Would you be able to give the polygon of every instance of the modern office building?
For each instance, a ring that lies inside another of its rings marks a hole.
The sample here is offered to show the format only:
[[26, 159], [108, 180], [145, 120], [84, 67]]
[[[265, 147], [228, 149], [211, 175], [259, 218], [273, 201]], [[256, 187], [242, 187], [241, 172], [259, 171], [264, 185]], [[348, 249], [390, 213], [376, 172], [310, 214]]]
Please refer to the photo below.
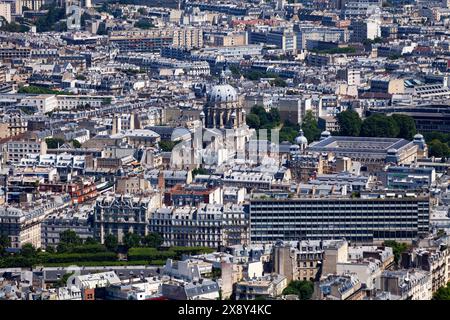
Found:
[[302, 238], [313, 240], [345, 238], [351, 242], [362, 243], [378, 243], [388, 240], [410, 242], [420, 235], [427, 233], [429, 228], [430, 202], [428, 196], [420, 196], [404, 194], [366, 195], [359, 198], [267, 198], [254, 198], [250, 200], [249, 210], [250, 216], [250, 233], [251, 241], [258, 243], [262, 242], [267, 243], [279, 240], [294, 241]]
[[355, 161], [359, 161], [369, 169], [381, 169], [386, 163], [403, 164], [410, 164], [422, 157], [421, 148], [423, 148], [422, 141], [409, 141], [399, 138], [354, 137], [340, 136], [331, 136], [328, 131], [322, 132], [320, 141], [314, 142], [308, 146], [307, 151], [320, 154], [323, 153], [333, 154], [338, 157], [348, 157]]

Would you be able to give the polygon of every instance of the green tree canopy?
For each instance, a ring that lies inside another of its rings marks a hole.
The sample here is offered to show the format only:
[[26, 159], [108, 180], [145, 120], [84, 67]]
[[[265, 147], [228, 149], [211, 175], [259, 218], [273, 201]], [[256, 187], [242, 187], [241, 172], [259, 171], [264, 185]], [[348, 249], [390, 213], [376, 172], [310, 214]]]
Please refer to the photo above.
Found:
[[66, 230], [60, 233], [60, 243], [64, 243], [70, 245], [77, 245], [82, 244], [82, 239], [77, 235], [75, 231], [68, 229], [70, 230]]
[[439, 288], [434, 294], [432, 300], [450, 300], [450, 283], [446, 284], [448, 285]]
[[450, 149], [447, 143], [445, 143], [437, 139], [433, 139], [429, 144], [429, 155], [431, 156], [437, 157], [439, 158], [444, 157], [446, 158], [450, 156]]
[[394, 259], [397, 264], [400, 260], [401, 254], [407, 250], [408, 248], [408, 246], [404, 243], [400, 243], [393, 240], [386, 240], [388, 241], [384, 241], [383, 244], [385, 246], [390, 247], [393, 249]]
[[111, 251], [116, 251], [118, 247], [118, 239], [115, 235], [111, 234], [109, 234], [105, 237], [104, 242], [104, 244], [107, 249]]
[[7, 248], [11, 246], [10, 238], [7, 236], [1, 235], [0, 238], [0, 256], [4, 255], [6, 251], [6, 247]]
[[134, 27], [142, 29], [148, 29], [156, 27], [149, 21], [145, 19], [141, 19], [135, 23], [134, 26]]
[[137, 247], [139, 246], [141, 241], [141, 237], [137, 234], [129, 232], [126, 232], [123, 238], [123, 245], [128, 249], [133, 247]]
[[28, 32], [30, 29], [28, 26], [20, 24], [13, 22], [9, 23], [2, 17], [1, 17], [3, 21], [2, 20], [2, 25], [0, 28], [1, 31], [11, 32], [15, 32], [20, 33]]
[[81, 144], [78, 140], [74, 139], [73, 141], [72, 139], [72, 144], [74, 148], [81, 148], [82, 145]]
[[250, 114], [247, 115], [246, 120], [250, 128], [259, 129], [272, 129], [280, 124], [280, 117], [278, 109], [272, 108], [268, 113], [263, 106], [256, 105], [252, 107]]
[[192, 176], [194, 177], [199, 174], [202, 175], [210, 174], [209, 173], [209, 171], [207, 169], [203, 168], [194, 168], [192, 171]]
[[65, 143], [64, 139], [58, 138], [48, 138], [46, 139], [45, 140], [46, 144], [49, 149], [57, 149], [57, 148]]
[[99, 242], [93, 238], [91, 237], [87, 237], [84, 242], [84, 244], [88, 245], [99, 244]]
[[142, 239], [142, 243], [146, 246], [149, 247], [156, 248], [160, 247], [163, 243], [164, 240], [160, 234], [155, 232], [151, 232]]
[[321, 132], [318, 126], [318, 123], [313, 114], [311, 110], [308, 110], [306, 113], [301, 125], [302, 130], [303, 129], [305, 137], [306, 137], [309, 143], [318, 140], [320, 137]]
[[399, 128], [399, 132], [398, 136], [399, 138], [403, 138], [408, 140], [412, 140], [414, 136], [417, 132], [415, 122], [413, 118], [407, 115], [397, 114], [393, 114], [392, 117], [393, 119], [396, 123]]
[[286, 120], [283, 125], [279, 133], [279, 138], [280, 142], [287, 141], [293, 143], [295, 142], [295, 138], [299, 135], [299, 131], [300, 127], [299, 124], [295, 124], [291, 122], [288, 120]]
[[358, 113], [351, 109], [341, 112], [337, 115], [337, 119], [340, 129], [340, 134], [344, 136], [359, 136], [361, 131], [362, 121]]
[[311, 297], [314, 291], [314, 287], [312, 282], [310, 281], [291, 281], [287, 287], [283, 290], [283, 295], [287, 295], [291, 294], [298, 295], [299, 299], [302, 300], [309, 300]]
[[65, 8], [59, 7], [53, 5], [49, 5], [44, 8], [48, 10], [45, 16], [38, 18], [36, 22], [36, 28], [37, 32], [43, 32], [54, 31], [57, 29], [63, 27], [57, 23], [61, 20], [65, 18]]
[[276, 77], [278, 78], [275, 78], [275, 80], [271, 81], [271, 85], [273, 86], [280, 87], [287, 87], [287, 82], [283, 79], [280, 78], [280, 77]]
[[259, 118], [256, 114], [251, 113], [246, 116], [246, 122], [247, 124], [250, 128], [259, 129], [261, 125]]
[[361, 131], [361, 136], [368, 137], [397, 137], [400, 131], [400, 130], [395, 120], [391, 117], [381, 114], [374, 114], [365, 119], [362, 124]]
[[57, 95], [66, 94], [72, 94], [67, 92], [62, 91], [54, 90], [47, 88], [39, 86], [30, 85], [28, 86], [21, 86], [18, 91], [18, 93], [40, 94], [53, 94]]
[[37, 252], [34, 246], [31, 243], [27, 243], [23, 245], [20, 252], [21, 252], [21, 255], [26, 258], [33, 258], [36, 256]]

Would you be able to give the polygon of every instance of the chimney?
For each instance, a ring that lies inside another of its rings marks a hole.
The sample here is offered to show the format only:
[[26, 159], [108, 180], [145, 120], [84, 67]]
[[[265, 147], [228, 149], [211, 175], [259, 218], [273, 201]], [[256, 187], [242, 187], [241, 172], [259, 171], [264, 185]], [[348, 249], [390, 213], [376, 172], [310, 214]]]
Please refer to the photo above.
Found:
[[160, 190], [160, 191], [164, 191], [165, 187], [165, 181], [163, 171], [161, 171], [159, 172], [158, 181], [158, 186]]

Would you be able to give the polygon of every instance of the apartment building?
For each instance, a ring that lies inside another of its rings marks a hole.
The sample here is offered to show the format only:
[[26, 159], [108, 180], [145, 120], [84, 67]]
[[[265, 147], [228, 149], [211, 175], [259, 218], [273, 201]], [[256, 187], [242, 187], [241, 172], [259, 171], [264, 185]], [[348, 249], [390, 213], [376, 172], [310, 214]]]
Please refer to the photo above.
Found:
[[59, 210], [49, 215], [41, 222], [41, 244], [42, 248], [55, 247], [60, 243], [60, 234], [65, 231], [70, 230], [75, 232], [83, 241], [89, 237], [93, 238], [93, 231], [91, 225], [90, 216], [88, 211], [77, 211], [70, 208]]
[[431, 300], [432, 296], [432, 279], [429, 272], [421, 270], [399, 270], [397, 271], [384, 271], [380, 278], [379, 290], [388, 292], [393, 295], [397, 296], [402, 300]]
[[11, 248], [21, 248], [25, 243], [30, 243], [36, 248], [40, 248], [42, 243], [41, 233], [42, 231], [41, 225], [48, 215], [57, 210], [66, 207], [70, 204], [70, 198], [65, 196], [57, 196], [51, 197], [42, 198], [32, 204], [26, 203], [28, 204], [19, 207], [5, 206], [0, 207], [0, 234], [9, 237], [11, 244]]
[[177, 208], [169, 207], [165, 207], [157, 209], [151, 214], [149, 225], [150, 231], [160, 233], [164, 239], [164, 245], [169, 246], [204, 246], [214, 248], [221, 246], [233, 245], [245, 243], [248, 243], [248, 217], [243, 206], [230, 204], [224, 206], [216, 204], [201, 204], [198, 208], [192, 207], [183, 207]]
[[148, 223], [150, 216], [151, 209], [159, 205], [159, 194], [123, 195], [111, 193], [97, 197], [94, 209], [94, 237], [104, 243], [105, 237], [109, 234], [114, 234], [121, 242], [125, 233], [130, 232], [144, 236], [148, 234]]
[[201, 48], [203, 47], [203, 31], [201, 28], [187, 27], [186, 28], [176, 29], [173, 32], [173, 47], [180, 47], [188, 49]]
[[25, 157], [30, 154], [36, 154], [43, 155], [47, 153], [47, 145], [44, 139], [41, 138], [36, 134], [32, 132], [28, 132], [22, 136], [16, 136], [6, 144], [6, 161], [12, 163], [20, 163], [21, 159]]

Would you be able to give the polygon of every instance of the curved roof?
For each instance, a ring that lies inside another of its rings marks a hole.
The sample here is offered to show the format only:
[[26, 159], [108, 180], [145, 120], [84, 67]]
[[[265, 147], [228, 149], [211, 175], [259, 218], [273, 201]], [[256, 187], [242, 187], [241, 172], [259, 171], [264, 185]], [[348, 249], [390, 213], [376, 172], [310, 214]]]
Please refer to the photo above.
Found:
[[226, 102], [237, 101], [238, 99], [238, 95], [236, 89], [230, 85], [226, 84], [222, 84], [224, 85], [219, 85], [213, 86], [211, 90], [208, 94], [208, 101], [211, 102]]

